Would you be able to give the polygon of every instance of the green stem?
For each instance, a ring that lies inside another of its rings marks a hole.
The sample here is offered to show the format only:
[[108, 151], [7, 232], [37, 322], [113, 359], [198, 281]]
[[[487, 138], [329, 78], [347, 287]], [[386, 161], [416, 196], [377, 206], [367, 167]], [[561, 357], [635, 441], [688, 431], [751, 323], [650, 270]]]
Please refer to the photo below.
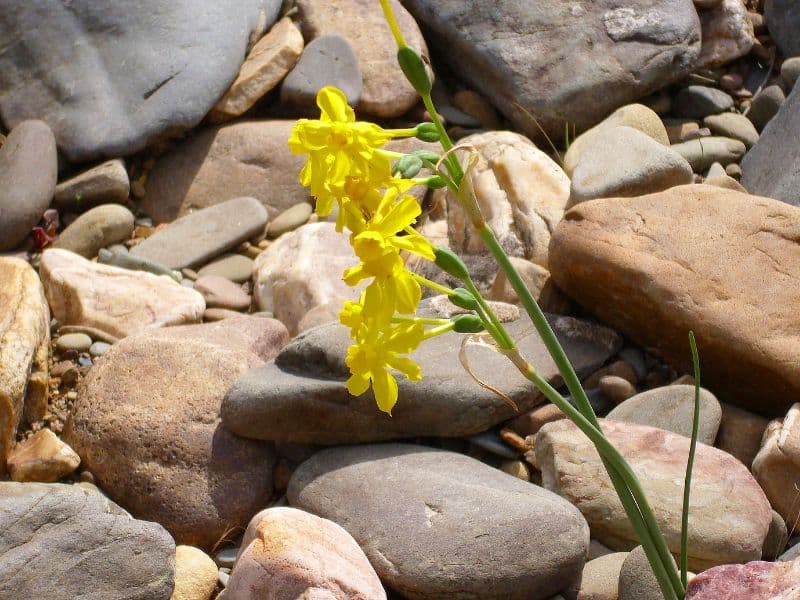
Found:
[[688, 583], [688, 531], [689, 509], [691, 479], [699, 429], [700, 407], [700, 373], [699, 356], [694, 335], [690, 330], [689, 340], [694, 370], [695, 388], [692, 434], [685, 478], [683, 503], [681, 535], [681, 553], [680, 557], [681, 579], [684, 588]]
[[411, 277], [415, 280], [422, 285], [430, 288], [442, 294], [449, 295], [453, 294], [453, 290], [443, 285], [439, 284], [413, 272], [410, 272]]
[[426, 94], [422, 96], [423, 103], [438, 131], [440, 135], [440, 144], [447, 155], [445, 161], [452, 177], [458, 187], [464, 174], [457, 157], [451, 152], [453, 144], [435, 108], [430, 94]]

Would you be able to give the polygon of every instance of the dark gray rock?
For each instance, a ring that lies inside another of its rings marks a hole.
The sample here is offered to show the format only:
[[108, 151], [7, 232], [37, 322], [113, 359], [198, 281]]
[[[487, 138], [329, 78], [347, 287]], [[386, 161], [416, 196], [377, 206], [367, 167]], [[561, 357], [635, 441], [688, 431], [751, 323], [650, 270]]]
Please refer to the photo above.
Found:
[[732, 97], [724, 91], [719, 89], [700, 85], [691, 85], [680, 90], [674, 100], [673, 110], [678, 117], [694, 119], [700, 119], [707, 116], [724, 112], [733, 107], [734, 101]]
[[796, 85], [776, 116], [765, 127], [758, 142], [745, 156], [742, 162], [742, 184], [750, 193], [780, 200], [796, 206], [800, 206], [800, 147], [797, 143], [797, 134], [800, 130], [800, 86]]
[[764, 7], [764, 13], [769, 33], [785, 56], [795, 56], [800, 55], [800, 37], [798, 33], [800, 29], [800, 4], [795, 0], [765, 0]]
[[[357, 397], [351, 396], [343, 383], [349, 374], [343, 359], [351, 342], [346, 328], [333, 322], [310, 330], [292, 340], [274, 361], [240, 376], [226, 394], [221, 411], [224, 424], [238, 435], [260, 439], [302, 443], [336, 444], [387, 440], [415, 436], [461, 437], [478, 433], [515, 415], [514, 410], [501, 398], [476, 383], [458, 360], [463, 336], [449, 332], [427, 341], [410, 357], [422, 366], [423, 380], [415, 383], [398, 376], [399, 400], [390, 417], [378, 410], [371, 391]], [[613, 330], [573, 318], [550, 316], [550, 321], [579, 374], [586, 377], [619, 349], [621, 340]], [[467, 345], [466, 356], [474, 377], [500, 390], [515, 402], [523, 412], [543, 401], [543, 397], [516, 369], [509, 360], [485, 346]], [[545, 378], [558, 385], [562, 378], [529, 320], [526, 316], [506, 325], [524, 355]]]
[[518, 479], [463, 455], [403, 443], [334, 448], [315, 454], [294, 472], [286, 492], [290, 504], [334, 521], [346, 529], [361, 546], [381, 579], [405, 598], [423, 600], [447, 598], [458, 600], [543, 600], [568, 587], [581, 572], [589, 544], [589, 529], [580, 513], [565, 500], [537, 486]]
[[495, 3], [478, 0], [404, 0], [403, 5], [432, 32], [427, 38], [433, 47], [470, 85], [483, 94], [520, 129], [529, 136], [538, 138], [542, 136], [534, 120], [552, 137], [563, 137], [566, 122], [582, 130], [594, 125], [618, 107], [636, 100], [689, 73], [700, 53], [700, 23], [692, 0], [640, 0], [622, 3], [615, 0], [576, 3], [517, 0]]
[[81, 485], [0, 482], [0, 598], [70, 600], [89, 597], [107, 600], [170, 600], [174, 587], [175, 542], [160, 524], [134, 519], [100, 492]]
[[5, 40], [0, 59], [0, 116], [8, 128], [26, 119], [41, 118], [53, 127], [59, 147], [71, 161], [80, 162], [95, 158], [127, 155], [142, 149], [150, 140], [195, 126], [216, 102], [236, 76], [245, 55], [249, 37], [274, 21], [281, 4], [279, 0], [200, 0], [193, 2], [174, 2], [163, 0], [144, 0], [133, 9], [129, 2], [80, 0], [55, 3], [43, 0], [6, 4], [0, 24], [0, 39]]
[[773, 117], [777, 114], [786, 99], [783, 89], [778, 85], [771, 85], [766, 87], [755, 95], [748, 111], [747, 116], [758, 130], [762, 131]]
[[173, 269], [178, 269], [202, 265], [226, 251], [263, 232], [267, 223], [268, 213], [261, 203], [254, 198], [244, 197], [230, 200], [184, 216], [149, 237], [132, 249], [131, 255], [141, 257]]
[[[0, 149], [0, 251], [11, 250], [21, 243], [38, 221], [51, 202], [57, 181], [57, 157], [55, 139], [49, 127], [42, 121], [31, 120], [23, 122], [13, 129]], [[2, 53], [0, 53], [0, 106], [2, 106]], [[0, 31], [2, 31], [2, 21], [0, 21]]]
[[316, 94], [321, 88], [329, 85], [337, 87], [344, 92], [350, 105], [355, 106], [361, 98], [362, 86], [362, 77], [357, 57], [347, 40], [337, 34], [318, 36], [306, 46], [296, 65], [283, 81], [280, 92], [281, 102], [306, 107], [316, 107]]

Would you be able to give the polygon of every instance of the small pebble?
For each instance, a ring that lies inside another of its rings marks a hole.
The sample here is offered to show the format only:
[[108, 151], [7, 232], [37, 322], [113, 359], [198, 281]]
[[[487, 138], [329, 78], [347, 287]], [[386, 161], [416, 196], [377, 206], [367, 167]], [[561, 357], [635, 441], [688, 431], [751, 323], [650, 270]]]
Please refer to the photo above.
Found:
[[515, 459], [518, 455], [517, 451], [507, 445], [502, 440], [496, 432], [492, 431], [487, 431], [471, 436], [468, 438], [471, 443], [480, 448], [501, 457], [511, 459]]
[[253, 267], [253, 260], [245, 256], [238, 254], [230, 254], [216, 259], [203, 267], [197, 272], [198, 277], [213, 275], [221, 276], [237, 283], [241, 283], [250, 279], [252, 275]]
[[720, 79], [720, 84], [721, 88], [727, 91], [731, 91], [736, 90], [742, 87], [743, 83], [743, 78], [740, 74], [736, 73], [730, 73], [723, 75]]
[[153, 222], [151, 218], [147, 217], [140, 217], [135, 220], [135, 225], [138, 226], [149, 227], [153, 227]]
[[282, 234], [295, 229], [307, 222], [313, 211], [311, 204], [305, 202], [301, 202], [285, 210], [270, 221], [267, 227], [267, 237], [271, 239], [276, 238]]
[[524, 481], [530, 481], [530, 473], [528, 465], [524, 462], [519, 460], [510, 460], [501, 463], [500, 468], [502, 471]]
[[612, 401], [618, 404], [631, 397], [636, 394], [636, 388], [628, 381], [621, 377], [613, 375], [608, 375], [600, 378], [598, 384], [598, 389]]
[[88, 351], [92, 344], [92, 339], [87, 335], [83, 333], [71, 333], [59, 336], [55, 343], [56, 349], [61, 352], [72, 350], [79, 352], [84, 352]]
[[99, 341], [95, 341], [89, 348], [89, 352], [91, 356], [98, 357], [104, 354], [110, 349], [111, 345], [105, 342]]
[[97, 484], [94, 475], [88, 470], [82, 470], [79, 476], [79, 480], [84, 483], [88, 483], [93, 485]]
[[78, 364], [83, 367], [89, 367], [93, 365], [93, 363], [92, 359], [88, 356], [82, 354], [78, 358]]
[[230, 576], [230, 570], [225, 568], [220, 568], [219, 573], [219, 582], [222, 587], [227, 587]]
[[233, 568], [240, 548], [225, 548], [217, 553], [214, 557], [216, 564], [221, 567]]

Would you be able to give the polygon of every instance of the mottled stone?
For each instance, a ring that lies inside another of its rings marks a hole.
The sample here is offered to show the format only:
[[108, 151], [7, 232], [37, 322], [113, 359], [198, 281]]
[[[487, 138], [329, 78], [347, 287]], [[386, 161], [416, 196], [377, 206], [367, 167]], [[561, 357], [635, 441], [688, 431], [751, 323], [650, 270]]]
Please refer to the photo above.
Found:
[[44, 417], [48, 395], [49, 350], [50, 334], [50, 313], [39, 278], [27, 262], [17, 258], [0, 257], [0, 476], [5, 472], [6, 457], [15, 439], [18, 426], [23, 419], [32, 422]]
[[170, 278], [91, 262], [69, 251], [58, 249], [47, 249], [42, 256], [40, 272], [45, 292], [54, 316], [63, 325], [82, 325], [97, 328], [116, 337], [122, 337], [143, 329], [198, 322], [205, 308], [205, 302], [199, 293], [180, 285]]
[[62, 441], [49, 429], [45, 428], [40, 430], [32, 436], [17, 444], [8, 457], [8, 470], [12, 480], [19, 482], [33, 481], [38, 482], [51, 483], [73, 472], [80, 463], [80, 457], [66, 444]]
[[[728, 454], [703, 444], [698, 444], [695, 458], [689, 508], [689, 565], [691, 569], [703, 569], [720, 564], [759, 559], [772, 517], [769, 501], [746, 467]], [[589, 440], [571, 421], [562, 420], [544, 425], [537, 435], [535, 447], [536, 464], [542, 473], [542, 484], [575, 504], [585, 516], [595, 537], [611, 548], [630, 549], [638, 543], [635, 532], [627, 517], [595, 448]], [[638, 477], [672, 553], [679, 553], [684, 477], [690, 442], [686, 437], [643, 425], [601, 419], [602, 428], [609, 440], [627, 460]]]
[[697, 575], [689, 584], [685, 600], [715, 600], [740, 598], [750, 600], [795, 600], [800, 589], [800, 559], [789, 562], [772, 563], [759, 561], [738, 565], [726, 565], [715, 567]]
[[696, 68], [709, 68], [725, 64], [747, 54], [753, 46], [754, 38], [753, 26], [747, 14], [747, 9], [743, 0], [721, 0], [714, 8], [700, 12], [700, 18], [702, 33], [702, 47]]
[[215, 591], [218, 575], [218, 570], [213, 560], [201, 550], [192, 546], [180, 545], [176, 547], [175, 566], [175, 586], [171, 600], [210, 600]]

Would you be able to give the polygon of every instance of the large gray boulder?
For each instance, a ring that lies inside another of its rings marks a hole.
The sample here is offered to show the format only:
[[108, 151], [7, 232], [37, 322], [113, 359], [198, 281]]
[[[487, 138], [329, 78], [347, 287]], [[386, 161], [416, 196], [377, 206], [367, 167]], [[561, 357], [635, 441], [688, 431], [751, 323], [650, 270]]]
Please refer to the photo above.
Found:
[[539, 126], [551, 136], [563, 136], [567, 122], [581, 130], [598, 122], [616, 108], [633, 101], [687, 74], [700, 54], [700, 23], [692, 0], [604, 0], [564, 2], [531, 2], [527, 0], [510, 0], [499, 3], [476, 0], [402, 0], [410, 12], [431, 31], [428, 41], [469, 83], [486, 96], [519, 128], [529, 136], [541, 137]]
[[237, 75], [246, 53], [249, 38], [274, 21], [281, 4], [279, 0], [143, 0], [134, 4], [120, 0], [55, 2], [45, 0], [9, 1], [2, 2], [0, 28], [3, 50], [0, 54], [0, 116], [6, 127], [13, 127], [22, 120], [36, 118], [46, 121], [54, 130], [59, 147], [72, 162], [130, 154], [143, 148], [152, 139], [193, 127], [203, 118]]

